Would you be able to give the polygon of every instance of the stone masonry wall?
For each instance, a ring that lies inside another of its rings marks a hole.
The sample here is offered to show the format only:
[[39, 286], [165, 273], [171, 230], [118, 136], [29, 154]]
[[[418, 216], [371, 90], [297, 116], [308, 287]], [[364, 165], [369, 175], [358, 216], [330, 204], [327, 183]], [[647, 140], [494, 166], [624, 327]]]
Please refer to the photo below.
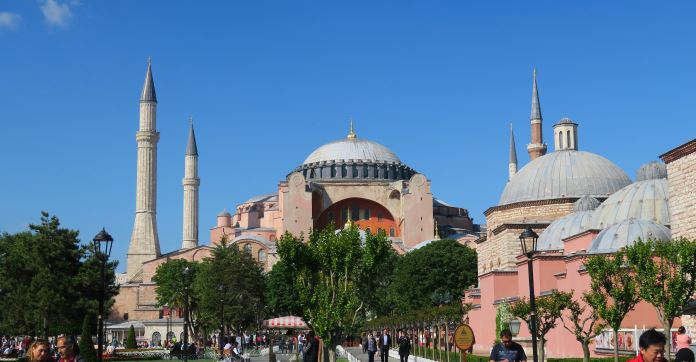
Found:
[[671, 222], [672, 236], [675, 238], [684, 237], [690, 239], [696, 239], [696, 153], [692, 153], [667, 164], [668, 176], [668, 180], [670, 192], [669, 202], [671, 214]]

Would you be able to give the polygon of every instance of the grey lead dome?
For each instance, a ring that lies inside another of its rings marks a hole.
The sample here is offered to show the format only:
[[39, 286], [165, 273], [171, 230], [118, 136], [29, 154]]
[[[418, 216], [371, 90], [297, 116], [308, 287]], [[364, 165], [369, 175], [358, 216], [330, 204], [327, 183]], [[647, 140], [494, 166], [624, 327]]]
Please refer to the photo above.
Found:
[[669, 241], [671, 238], [671, 233], [670, 229], [664, 226], [648, 220], [628, 219], [612, 225], [601, 232], [597, 236], [593, 241], [587, 253], [613, 253], [624, 247], [632, 244], [638, 239], [645, 241], [650, 239], [655, 240]]
[[310, 164], [325, 161], [352, 160], [358, 161], [359, 160], [365, 161], [380, 162], [401, 163], [400, 159], [390, 150], [386, 147], [378, 143], [364, 139], [353, 138], [355, 139], [344, 139], [335, 141], [321, 146], [311, 153], [302, 164]]
[[517, 202], [565, 198], [581, 197], [586, 195], [597, 198], [604, 198], [632, 183], [624, 171], [610, 161], [603, 157], [589, 152], [573, 150], [561, 150], [537, 158], [526, 165], [508, 182], [499, 201], [499, 206]]

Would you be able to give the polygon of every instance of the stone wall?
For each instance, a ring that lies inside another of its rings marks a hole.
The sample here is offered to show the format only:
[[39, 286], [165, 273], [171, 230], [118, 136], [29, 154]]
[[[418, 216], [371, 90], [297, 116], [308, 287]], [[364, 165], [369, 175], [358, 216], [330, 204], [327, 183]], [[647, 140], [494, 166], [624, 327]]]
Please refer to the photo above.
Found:
[[573, 204], [576, 199], [559, 199], [555, 200], [547, 200], [536, 202], [520, 203], [510, 207], [500, 206], [489, 209], [486, 213], [487, 231], [487, 239], [477, 245], [478, 261], [478, 275], [495, 270], [510, 270], [515, 268], [517, 256], [521, 254], [521, 247], [518, 239], [519, 235], [527, 226], [531, 226], [536, 233], [540, 234], [549, 223], [572, 212]]
[[671, 214], [671, 224], [672, 236], [675, 238], [683, 237], [691, 239], [696, 239], [696, 152], [694, 152], [671, 162], [667, 164], [669, 189], [670, 193], [669, 202]]

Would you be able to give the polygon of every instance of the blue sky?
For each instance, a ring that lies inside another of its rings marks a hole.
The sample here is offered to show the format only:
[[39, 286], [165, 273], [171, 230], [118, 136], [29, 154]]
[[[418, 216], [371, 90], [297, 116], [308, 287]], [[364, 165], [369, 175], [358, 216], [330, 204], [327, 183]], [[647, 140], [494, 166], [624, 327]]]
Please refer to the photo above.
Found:
[[579, 148], [603, 155], [623, 168], [633, 179], [638, 166], [696, 136], [696, 2], [600, 1], [450, 1], [117, 1], [13, 0], [0, 2], [0, 128], [3, 172], [0, 183], [0, 231], [17, 232], [38, 221], [41, 209], [57, 215], [65, 226], [80, 230], [83, 240], [89, 240], [104, 226], [116, 239], [112, 256], [124, 262], [134, 215], [138, 99], [149, 55], [152, 59], [158, 98], [159, 159], [158, 220], [162, 251], [175, 250], [181, 242], [183, 160], [189, 115], [194, 118], [200, 156], [200, 239], [206, 244], [217, 213], [255, 195], [277, 191], [277, 184], [316, 147], [346, 135], [349, 119], [354, 118], [358, 135], [388, 146], [406, 163], [430, 178], [435, 196], [469, 210], [477, 223], [485, 222], [482, 211], [496, 204], [507, 179], [508, 122], [514, 122], [520, 161], [526, 164], [533, 66], [537, 66], [546, 143], [553, 123], [568, 115], [580, 124]]

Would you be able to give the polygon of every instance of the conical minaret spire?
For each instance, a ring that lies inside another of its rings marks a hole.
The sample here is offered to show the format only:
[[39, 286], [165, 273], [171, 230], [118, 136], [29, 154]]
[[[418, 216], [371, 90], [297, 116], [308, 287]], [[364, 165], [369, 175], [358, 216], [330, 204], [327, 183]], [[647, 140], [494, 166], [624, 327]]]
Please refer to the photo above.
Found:
[[130, 283], [140, 281], [143, 262], [154, 259], [160, 255], [160, 250], [156, 219], [157, 164], [157, 144], [159, 140], [159, 133], [156, 128], [156, 120], [157, 102], [150, 60], [148, 66], [140, 99], [140, 114], [139, 129], [136, 134], [137, 148], [136, 207], [135, 219], [127, 257], [127, 278]]
[[516, 148], [514, 134], [512, 123], [510, 123], [510, 139], [509, 162], [509, 176], [508, 180], [511, 180], [512, 178], [517, 172], [518, 165], [517, 158]]
[[531, 160], [546, 154], [547, 148], [543, 141], [542, 126], [542, 118], [537, 85], [536, 67], [534, 71], [532, 97], [532, 102], [530, 119], [531, 125], [531, 143], [526, 146]]
[[199, 191], [200, 179], [198, 176], [198, 154], [193, 123], [190, 118], [190, 126], [185, 158], [185, 174], [182, 181], [184, 193], [183, 198], [183, 226], [182, 249], [194, 248], [198, 246], [199, 199]]

